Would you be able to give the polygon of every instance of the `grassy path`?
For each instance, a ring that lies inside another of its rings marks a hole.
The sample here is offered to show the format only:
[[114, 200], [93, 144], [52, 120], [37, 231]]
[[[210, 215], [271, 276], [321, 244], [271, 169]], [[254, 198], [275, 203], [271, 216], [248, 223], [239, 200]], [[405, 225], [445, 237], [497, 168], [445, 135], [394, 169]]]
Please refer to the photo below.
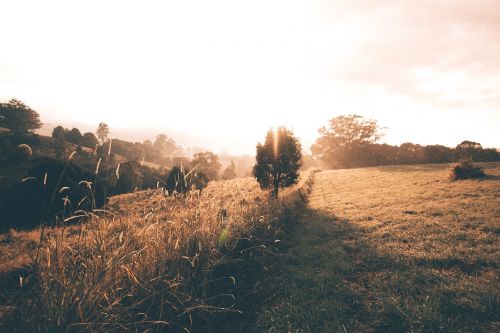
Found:
[[308, 210], [302, 218], [290, 240], [290, 248], [282, 259], [282, 267], [274, 284], [275, 293], [259, 316], [256, 331], [283, 332], [490, 332], [500, 330], [499, 255], [499, 168], [494, 166], [487, 170], [492, 177], [479, 181], [448, 182], [443, 166], [395, 167], [331, 171], [317, 174]]

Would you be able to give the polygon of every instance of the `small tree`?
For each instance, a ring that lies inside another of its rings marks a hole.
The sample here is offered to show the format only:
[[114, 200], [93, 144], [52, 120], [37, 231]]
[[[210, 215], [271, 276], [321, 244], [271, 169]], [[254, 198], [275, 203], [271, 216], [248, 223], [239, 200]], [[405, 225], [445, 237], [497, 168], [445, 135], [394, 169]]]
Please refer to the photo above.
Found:
[[106, 123], [102, 122], [98, 125], [98, 128], [96, 132], [97, 138], [103, 143], [108, 139], [110, 132], [109, 127]]
[[42, 125], [39, 114], [21, 101], [15, 99], [11, 99], [8, 103], [0, 103], [0, 127], [4, 127], [9, 129], [15, 132], [31, 132], [36, 129], [40, 128]]
[[253, 174], [263, 189], [273, 188], [272, 194], [276, 199], [280, 187], [286, 187], [296, 183], [298, 178], [298, 172], [302, 164], [302, 157], [301, 146], [298, 140], [291, 131], [281, 127], [276, 130], [269, 130], [266, 136], [265, 143], [257, 145], [256, 164], [253, 169]]

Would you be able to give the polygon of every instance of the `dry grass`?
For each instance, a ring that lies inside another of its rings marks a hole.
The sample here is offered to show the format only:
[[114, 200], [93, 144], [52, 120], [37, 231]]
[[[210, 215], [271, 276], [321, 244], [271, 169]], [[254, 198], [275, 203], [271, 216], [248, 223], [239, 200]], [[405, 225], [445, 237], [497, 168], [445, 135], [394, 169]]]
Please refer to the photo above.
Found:
[[500, 164], [482, 164], [488, 176], [480, 180], [449, 181], [447, 165], [404, 166], [328, 171], [317, 174], [310, 201], [309, 212], [299, 224], [287, 255], [282, 258], [282, 273], [275, 272], [279, 277], [275, 284], [275, 297], [261, 313], [256, 331], [287, 332], [332, 332], [341, 331], [382, 332], [491, 332], [500, 330], [500, 239]]
[[[13, 232], [1, 236], [2, 260], [0, 275], [3, 284], [0, 317], [0, 330], [13, 331], [121, 331], [166, 331], [170, 332], [199, 330], [215, 321], [220, 313], [239, 313], [239, 299], [253, 292], [245, 280], [256, 272], [256, 257], [263, 256], [277, 237], [281, 237], [285, 207], [284, 202], [269, 202], [267, 193], [262, 191], [253, 178], [210, 183], [203, 193], [193, 192], [186, 196], [166, 197], [160, 190], [140, 192], [114, 197], [101, 217], [91, 215], [88, 222], [75, 226], [62, 226], [46, 229], [39, 245], [40, 229], [29, 232]], [[288, 198], [301, 188], [297, 187], [284, 196]]]

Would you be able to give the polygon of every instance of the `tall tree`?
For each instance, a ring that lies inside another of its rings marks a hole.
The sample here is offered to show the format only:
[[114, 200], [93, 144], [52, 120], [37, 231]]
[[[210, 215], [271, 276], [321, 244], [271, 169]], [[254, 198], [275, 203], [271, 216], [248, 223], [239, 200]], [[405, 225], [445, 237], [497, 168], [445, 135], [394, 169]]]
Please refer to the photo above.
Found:
[[203, 172], [207, 176], [209, 180], [215, 180], [219, 178], [219, 173], [221, 166], [218, 156], [212, 152], [206, 151], [207, 152], [202, 152], [194, 154], [191, 164], [192, 168], [197, 168], [197, 171]]
[[296, 183], [298, 178], [298, 172], [302, 164], [302, 157], [301, 146], [298, 140], [291, 131], [283, 127], [273, 130], [267, 132], [264, 144], [258, 143], [257, 147], [256, 164], [253, 169], [253, 174], [256, 178], [262, 188], [267, 189], [272, 188], [272, 193], [273, 197], [278, 197], [279, 188], [286, 187]]
[[31, 132], [41, 127], [42, 125], [39, 114], [21, 101], [15, 99], [11, 99], [8, 103], [0, 103], [0, 127], [7, 128], [15, 132]]
[[98, 129], [96, 131], [97, 138], [103, 143], [108, 139], [110, 132], [109, 127], [106, 123], [102, 122], [98, 125]]
[[366, 119], [358, 115], [343, 115], [330, 119], [328, 128], [324, 127], [319, 129], [320, 136], [312, 146], [311, 150], [313, 154], [318, 157], [331, 166], [344, 167], [350, 167], [363, 158], [363, 153], [369, 145], [373, 144], [380, 139], [382, 135], [378, 126], [376, 120]]

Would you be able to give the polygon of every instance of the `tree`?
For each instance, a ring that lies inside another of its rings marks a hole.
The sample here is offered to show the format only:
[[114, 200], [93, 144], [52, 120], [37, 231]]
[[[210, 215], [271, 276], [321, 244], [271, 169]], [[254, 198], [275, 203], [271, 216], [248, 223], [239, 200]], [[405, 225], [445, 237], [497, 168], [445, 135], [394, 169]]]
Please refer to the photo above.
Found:
[[176, 144], [175, 140], [174, 140], [170, 138], [166, 135], [162, 133], [158, 135], [157, 135], [154, 142], [154, 146], [159, 152], [162, 157], [165, 156], [173, 156], [180, 153], [182, 150], [182, 148]]
[[219, 173], [221, 166], [219, 162], [218, 156], [212, 152], [206, 151], [207, 152], [202, 152], [194, 154], [191, 164], [192, 168], [197, 168], [197, 171], [203, 172], [207, 176], [209, 180], [215, 180], [219, 178]]
[[15, 132], [31, 132], [36, 129], [40, 128], [42, 125], [39, 114], [21, 101], [15, 99], [11, 99], [8, 103], [0, 103], [0, 127], [7, 128]]
[[103, 143], [108, 139], [110, 132], [109, 127], [106, 123], [102, 122], [98, 125], [98, 129], [96, 131], [97, 138]]
[[482, 147], [480, 143], [475, 142], [466, 140], [466, 141], [461, 142], [460, 144], [456, 146], [456, 154], [458, 159], [470, 159], [475, 160], [478, 156], [482, 150]]
[[70, 142], [79, 145], [81, 145], [82, 135], [78, 128], [74, 128], [67, 132], [65, 134], [65, 139]]
[[60, 141], [64, 141], [65, 139], [65, 130], [62, 126], [58, 126], [54, 128], [52, 133], [52, 137]]
[[85, 132], [81, 138], [81, 145], [90, 148], [95, 149], [98, 144], [98, 140], [94, 134], [90, 132], [87, 132], [86, 134]]
[[343, 115], [330, 119], [328, 128], [324, 127], [319, 129], [320, 136], [312, 146], [311, 150], [313, 154], [332, 166], [343, 167], [351, 167], [363, 159], [363, 153], [366, 152], [366, 148], [378, 141], [382, 136], [376, 120], [370, 120], [358, 115]]
[[302, 164], [302, 157], [301, 146], [298, 140], [291, 131], [283, 127], [274, 130], [272, 129], [267, 132], [264, 144], [258, 143], [257, 147], [256, 164], [253, 169], [253, 174], [263, 189], [273, 188], [272, 194], [276, 199], [280, 187], [286, 187], [296, 183], [298, 178], [298, 172]]

